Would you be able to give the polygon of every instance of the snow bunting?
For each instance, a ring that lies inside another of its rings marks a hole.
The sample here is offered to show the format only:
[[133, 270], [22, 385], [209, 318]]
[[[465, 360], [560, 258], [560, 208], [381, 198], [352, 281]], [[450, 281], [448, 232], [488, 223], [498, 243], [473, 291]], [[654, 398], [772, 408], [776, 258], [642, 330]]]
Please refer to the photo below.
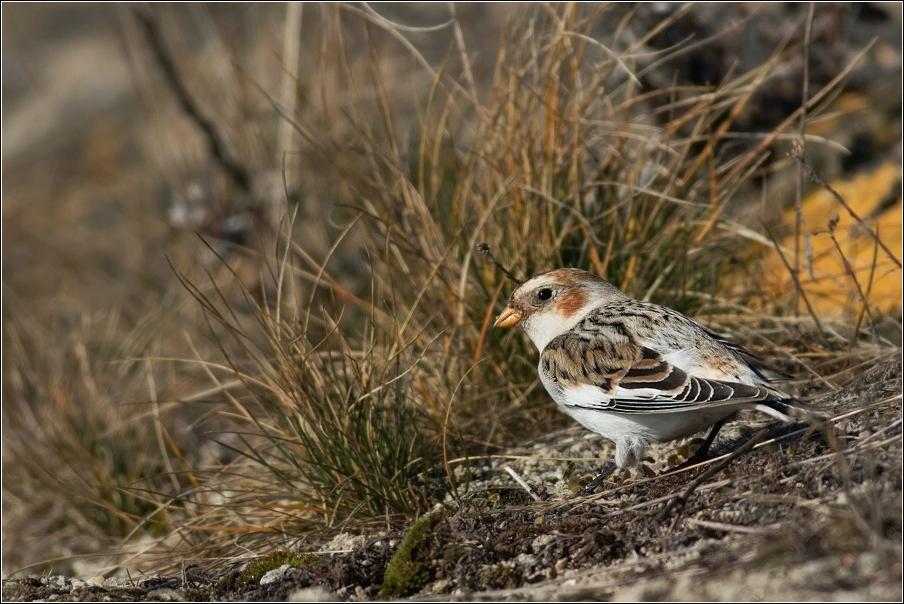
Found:
[[540, 351], [539, 374], [543, 385], [559, 406], [581, 424], [615, 443], [615, 461], [581, 492], [590, 493], [617, 468], [627, 468], [638, 465], [647, 444], [675, 440], [714, 427], [694, 459], [702, 459], [722, 425], [737, 409], [754, 408], [788, 422], [790, 407], [807, 408], [803, 403], [773, 387], [772, 380], [788, 377], [770, 368], [742, 347], [710, 331], [697, 322], [669, 308], [632, 299], [610, 283], [586, 271], [566, 268], [543, 273], [520, 284], [495, 322], [495, 327], [507, 328], [520, 325]]

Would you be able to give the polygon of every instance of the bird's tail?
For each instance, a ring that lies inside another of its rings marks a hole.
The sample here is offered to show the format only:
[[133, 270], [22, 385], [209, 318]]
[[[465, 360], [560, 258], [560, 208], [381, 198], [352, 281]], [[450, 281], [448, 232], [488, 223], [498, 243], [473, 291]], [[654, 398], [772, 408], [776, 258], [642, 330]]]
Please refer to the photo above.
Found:
[[791, 422], [797, 420], [804, 420], [816, 424], [822, 424], [827, 418], [826, 413], [820, 409], [793, 397], [785, 397], [762, 401], [755, 407], [759, 410], [785, 422]]

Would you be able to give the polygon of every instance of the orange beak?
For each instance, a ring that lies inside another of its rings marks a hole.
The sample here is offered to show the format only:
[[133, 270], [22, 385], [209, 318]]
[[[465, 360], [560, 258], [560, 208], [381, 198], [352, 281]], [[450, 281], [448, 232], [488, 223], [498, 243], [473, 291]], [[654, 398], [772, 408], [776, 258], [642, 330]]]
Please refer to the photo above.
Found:
[[522, 318], [522, 311], [514, 309], [510, 307], [506, 307], [496, 320], [493, 327], [504, 328], [514, 327]]

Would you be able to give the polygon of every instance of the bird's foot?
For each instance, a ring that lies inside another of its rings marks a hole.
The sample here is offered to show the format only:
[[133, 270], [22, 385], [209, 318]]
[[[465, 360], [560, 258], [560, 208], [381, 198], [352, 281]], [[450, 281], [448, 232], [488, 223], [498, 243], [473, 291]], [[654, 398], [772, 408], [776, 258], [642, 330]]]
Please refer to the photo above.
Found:
[[615, 463], [609, 463], [601, 472], [599, 475], [577, 492], [574, 496], [575, 498], [582, 497], [593, 494], [597, 487], [601, 484], [618, 469]]

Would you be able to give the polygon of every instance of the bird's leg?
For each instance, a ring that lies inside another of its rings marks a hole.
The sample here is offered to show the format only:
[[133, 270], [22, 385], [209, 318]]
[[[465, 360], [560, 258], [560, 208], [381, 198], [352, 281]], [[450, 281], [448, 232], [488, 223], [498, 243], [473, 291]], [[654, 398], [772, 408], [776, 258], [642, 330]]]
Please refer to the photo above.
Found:
[[613, 462], [611, 462], [605, 466], [598, 476], [580, 490], [577, 494], [578, 497], [585, 496], [593, 493], [597, 487], [616, 471], [618, 466]]
[[727, 417], [720, 420], [714, 424], [704, 442], [686, 462], [682, 466], [687, 466], [694, 465], [703, 461], [706, 459], [710, 447], [714, 441], [718, 433], [729, 418]]
[[723, 426], [732, 416], [730, 416], [720, 420], [714, 424], [704, 442], [691, 457], [679, 465], [664, 472], [664, 475], [693, 466], [706, 460], [708, 453], [710, 447], [714, 441], [718, 433]]

